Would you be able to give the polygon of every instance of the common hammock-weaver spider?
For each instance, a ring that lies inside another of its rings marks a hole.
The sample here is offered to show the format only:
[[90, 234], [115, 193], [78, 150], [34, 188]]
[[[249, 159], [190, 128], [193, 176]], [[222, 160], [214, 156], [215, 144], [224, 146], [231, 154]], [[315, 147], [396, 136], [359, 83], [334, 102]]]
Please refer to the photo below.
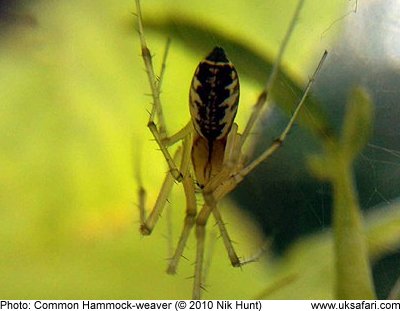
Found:
[[[250, 132], [257, 121], [278, 73], [282, 57], [304, 1], [299, 1], [295, 13], [279, 51], [278, 56], [266, 85], [260, 94], [242, 134], [238, 134], [238, 125], [234, 122], [239, 100], [239, 79], [235, 67], [229, 60], [221, 47], [216, 47], [199, 64], [193, 76], [189, 94], [189, 106], [191, 119], [186, 126], [172, 136], [168, 136], [160, 99], [160, 90], [169, 43], [166, 47], [160, 74], [156, 76], [153, 66], [152, 57], [145, 39], [140, 0], [136, 0], [137, 17], [142, 56], [151, 89], [152, 107], [147, 125], [165, 158], [169, 168], [151, 213], [147, 217], [145, 210], [145, 189], [139, 185], [140, 230], [143, 235], [150, 235], [160, 216], [175, 182], [182, 183], [186, 199], [186, 214], [182, 231], [173, 256], [170, 260], [167, 271], [170, 275], [175, 273], [191, 231], [195, 226], [196, 244], [196, 256], [192, 299], [201, 298], [203, 264], [207, 221], [211, 213], [215, 219], [232, 266], [238, 267], [253, 260], [239, 260], [223, 221], [217, 203], [235, 189], [240, 182], [262, 162], [266, 160], [281, 147], [293, 125], [319, 71], [327, 55], [325, 51], [317, 67], [309, 81], [291, 118], [279, 137], [273, 141], [272, 145], [250, 162], [242, 152], [243, 145], [248, 141]], [[204, 203], [199, 211], [197, 211], [196, 192], [203, 196]], [[179, 142], [183, 143], [172, 156], [167, 148]]]

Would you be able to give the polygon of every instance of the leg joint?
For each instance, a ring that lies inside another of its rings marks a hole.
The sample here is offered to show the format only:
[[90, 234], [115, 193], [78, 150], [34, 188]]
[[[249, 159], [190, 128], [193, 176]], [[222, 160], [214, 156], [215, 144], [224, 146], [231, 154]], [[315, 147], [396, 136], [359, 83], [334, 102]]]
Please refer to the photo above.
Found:
[[150, 58], [151, 60], [151, 54], [149, 49], [145, 46], [143, 46], [142, 49], [142, 57], [145, 58]]
[[142, 223], [144, 224], [141, 224], [140, 228], [140, 232], [143, 236], [147, 236], [151, 234], [152, 230], [152, 229], [148, 227], [146, 223]]
[[197, 211], [194, 209], [188, 209], [186, 212], [186, 218], [195, 218], [197, 214]]
[[279, 137], [280, 138], [276, 138], [273, 143], [279, 146], [279, 147], [283, 145], [283, 139]]
[[170, 172], [173, 177], [178, 183], [182, 182], [183, 178], [184, 178], [183, 174], [181, 173], [179, 169], [176, 168], [172, 168], [170, 171]]
[[157, 130], [157, 127], [154, 121], [150, 121], [147, 123], [147, 127], [152, 131], [153, 130]]

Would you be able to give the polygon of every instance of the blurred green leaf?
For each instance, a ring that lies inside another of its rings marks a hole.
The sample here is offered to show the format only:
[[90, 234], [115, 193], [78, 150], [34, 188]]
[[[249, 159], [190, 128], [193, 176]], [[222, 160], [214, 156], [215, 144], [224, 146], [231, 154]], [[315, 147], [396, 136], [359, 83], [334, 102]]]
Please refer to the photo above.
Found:
[[357, 87], [352, 93], [347, 103], [347, 109], [342, 130], [342, 140], [338, 142], [330, 141], [325, 144], [323, 154], [310, 157], [309, 164], [311, 171], [319, 178], [329, 181], [333, 189], [333, 218], [336, 279], [336, 299], [375, 299], [375, 292], [373, 286], [366, 242], [362, 221], [362, 215], [358, 200], [358, 196], [353, 175], [353, 160], [367, 141], [371, 127], [372, 113], [372, 104], [365, 91]]
[[331, 180], [334, 192], [334, 197], [333, 224], [335, 237], [336, 281], [336, 299], [375, 299], [375, 294], [373, 286], [371, 271], [362, 221], [362, 214], [358, 203], [357, 192], [354, 183], [352, 172], [349, 167], [345, 166], [337, 172], [337, 177]]
[[347, 105], [347, 110], [345, 115], [345, 119], [343, 123], [341, 142], [343, 150], [344, 156], [350, 159], [352, 159], [359, 154], [368, 141], [372, 132], [373, 114], [373, 107], [371, 99], [365, 89], [359, 88], [354, 88], [349, 98]]

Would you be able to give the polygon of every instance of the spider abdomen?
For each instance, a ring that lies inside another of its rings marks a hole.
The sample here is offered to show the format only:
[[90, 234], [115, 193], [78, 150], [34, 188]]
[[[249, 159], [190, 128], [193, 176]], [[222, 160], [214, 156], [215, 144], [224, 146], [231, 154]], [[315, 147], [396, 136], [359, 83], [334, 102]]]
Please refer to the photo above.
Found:
[[194, 126], [198, 134], [210, 142], [224, 138], [228, 135], [236, 115], [239, 98], [239, 81], [237, 72], [233, 65], [227, 58], [223, 49], [219, 47], [215, 47], [209, 55], [204, 60], [200, 62], [195, 72], [191, 85], [189, 98], [191, 115]]

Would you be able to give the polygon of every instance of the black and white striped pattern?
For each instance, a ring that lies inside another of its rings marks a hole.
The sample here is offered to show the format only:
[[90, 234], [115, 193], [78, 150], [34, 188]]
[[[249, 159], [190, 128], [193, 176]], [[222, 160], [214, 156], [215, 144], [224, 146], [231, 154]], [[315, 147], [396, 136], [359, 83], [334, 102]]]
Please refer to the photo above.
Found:
[[233, 65], [227, 58], [223, 49], [216, 46], [213, 50], [198, 66], [193, 77], [190, 90], [190, 111], [194, 126], [198, 134], [210, 142], [225, 138], [228, 134], [230, 130], [237, 112], [239, 97], [239, 80], [236, 70]]

